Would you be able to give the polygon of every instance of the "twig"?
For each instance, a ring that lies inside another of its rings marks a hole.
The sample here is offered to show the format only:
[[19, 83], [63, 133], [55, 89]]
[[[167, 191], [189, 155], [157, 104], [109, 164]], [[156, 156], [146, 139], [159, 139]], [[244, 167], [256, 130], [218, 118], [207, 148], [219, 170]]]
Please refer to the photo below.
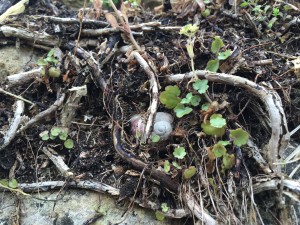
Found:
[[45, 33], [44, 34], [33, 31], [33, 32], [26, 29], [18, 28], [4, 25], [0, 27], [0, 31], [2, 32], [5, 37], [13, 37], [17, 38], [24, 39], [30, 42], [34, 41], [35, 43], [39, 43], [51, 46], [59, 46], [60, 42], [59, 38], [49, 35]]
[[150, 165], [145, 163], [140, 160], [136, 159], [134, 155], [131, 154], [126, 152], [123, 148], [121, 141], [121, 129], [119, 125], [115, 123], [114, 122], [113, 139], [114, 146], [117, 152], [123, 159], [129, 163], [135, 168], [141, 171], [145, 168], [146, 168], [144, 173], [149, 175], [155, 179], [160, 182], [161, 185], [165, 187], [171, 191], [175, 193], [178, 193], [179, 184], [168, 176], [165, 173], [154, 168]]
[[22, 85], [23, 84], [29, 82], [33, 79], [38, 76], [40, 76], [40, 73], [42, 69], [40, 66], [40, 68], [31, 70], [32, 71], [22, 72], [20, 73], [7, 76], [7, 80], [8, 84], [9, 87]]
[[4, 90], [5, 89], [0, 88], [0, 93], [1, 93], [11, 96], [15, 98], [23, 101], [32, 105], [36, 105], [34, 103], [22, 97], [9, 92]]
[[[239, 87], [244, 89], [251, 93], [260, 99], [264, 104], [269, 115], [270, 119], [269, 125], [271, 129], [271, 136], [269, 140], [267, 145], [265, 146], [267, 155], [268, 162], [270, 166], [273, 170], [280, 171], [281, 169], [279, 165], [274, 165], [281, 156], [283, 152], [287, 146], [290, 138], [288, 130], [287, 123], [281, 100], [279, 95], [273, 89], [269, 88], [268, 89], [249, 80], [245, 78], [237, 76], [221, 73], [215, 73], [204, 70], [198, 70], [194, 73], [200, 78], [204, 78], [212, 82], [217, 82], [231, 85]], [[173, 82], [177, 82], [183, 79], [189, 79], [193, 77], [193, 71], [185, 74], [168, 75], [169, 81]]]
[[4, 136], [3, 139], [4, 140], [3, 145], [0, 146], [0, 151], [1, 151], [7, 146], [8, 146], [15, 136], [18, 128], [22, 120], [22, 115], [24, 112], [24, 103], [22, 100], [18, 100], [15, 104], [15, 112], [14, 117], [11, 123], [10, 124], [9, 129]]
[[194, 215], [201, 221], [205, 224], [210, 225], [217, 225], [218, 223], [208, 212], [199, 206], [199, 205], [194, 197], [190, 194], [185, 191], [182, 193], [183, 197], [183, 198], [186, 203], [186, 204], [193, 214]]
[[42, 150], [49, 158], [54, 164], [56, 167], [61, 173], [64, 177], [69, 178], [74, 176], [74, 173], [72, 172], [70, 172], [70, 168], [66, 165], [63, 159], [59, 154], [49, 147], [48, 146], [48, 150], [46, 147], [43, 147]]
[[[114, 196], [120, 195], [119, 194], [119, 189], [113, 187], [103, 183], [91, 181], [76, 181], [78, 182], [72, 181], [74, 182], [69, 182], [68, 181], [67, 186], [73, 188], [81, 188], [91, 190], [98, 192], [102, 192], [102, 193], [106, 192]], [[25, 192], [49, 191], [55, 189], [59, 189], [62, 187], [66, 186], [66, 182], [64, 181], [46, 181], [48, 182], [43, 182], [27, 184], [23, 183], [24, 184], [19, 184], [19, 188], [23, 190]]]
[[22, 127], [17, 131], [17, 134], [19, 134], [24, 131], [28, 128], [32, 126], [34, 124], [43, 119], [47, 116], [55, 112], [62, 104], [65, 98], [65, 94], [63, 93], [49, 108], [41, 112], [31, 119]]
[[150, 81], [150, 86], [152, 90], [152, 98], [151, 103], [149, 109], [149, 113], [144, 133], [141, 140], [143, 142], [141, 143], [146, 143], [150, 135], [152, 126], [154, 121], [155, 116], [158, 106], [158, 99], [159, 95], [158, 90], [158, 85], [155, 74], [148, 64], [140, 54], [136, 51], [132, 53], [133, 54], [135, 58], [146, 73], [147, 74]]

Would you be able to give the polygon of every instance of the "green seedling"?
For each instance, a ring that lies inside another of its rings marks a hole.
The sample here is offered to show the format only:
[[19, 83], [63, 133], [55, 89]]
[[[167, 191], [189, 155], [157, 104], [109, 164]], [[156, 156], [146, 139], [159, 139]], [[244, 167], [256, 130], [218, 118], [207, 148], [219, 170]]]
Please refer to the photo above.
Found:
[[48, 141], [49, 139], [54, 140], [58, 138], [62, 141], [64, 141], [64, 147], [68, 149], [72, 149], [74, 147], [74, 143], [72, 139], [67, 139], [68, 135], [68, 128], [63, 127], [59, 127], [55, 126], [51, 128], [50, 133], [48, 130], [44, 131], [39, 134], [40, 138], [44, 141]]
[[152, 134], [151, 137], [151, 141], [154, 143], [156, 143], [160, 141], [160, 136], [156, 134]]
[[163, 213], [159, 211], [156, 211], [155, 214], [157, 220], [159, 221], [163, 221], [165, 217]]
[[167, 203], [162, 203], [161, 206], [162, 212], [167, 213], [169, 211], [169, 207], [168, 207]]
[[227, 152], [226, 148], [221, 144], [218, 143], [213, 146], [213, 150], [212, 150], [215, 157], [218, 158], [219, 158], [225, 155]]
[[178, 105], [174, 108], [174, 112], [175, 112], [177, 117], [180, 118], [188, 114], [193, 111], [193, 109], [189, 107], [187, 107], [182, 104], [176, 104]]
[[209, 60], [206, 67], [206, 70], [213, 72], [217, 72], [217, 71], [219, 68], [220, 60], [225, 60], [229, 57], [230, 57], [232, 53], [230, 49], [227, 50], [223, 52], [220, 52], [220, 49], [225, 46], [222, 39], [218, 36], [215, 36], [214, 40], [211, 45], [211, 52], [217, 56], [217, 57], [218, 58]]
[[186, 155], [187, 154], [184, 147], [177, 147], [176, 149], [175, 147], [173, 154], [175, 158], [179, 159], [183, 159]]
[[170, 162], [167, 160], [165, 160], [164, 163], [164, 169], [165, 173], [169, 173], [170, 171], [171, 165], [170, 167]]
[[227, 154], [223, 155], [222, 163], [222, 167], [224, 170], [228, 170], [232, 168], [235, 164], [235, 156], [234, 154], [230, 154], [226, 153]]
[[[195, 57], [193, 49], [194, 48], [195, 36], [196, 32], [200, 29], [196, 25], [188, 24], [181, 28], [180, 33], [182, 35], [188, 36], [186, 37], [188, 38], [187, 41], [186, 48], [191, 61], [191, 65], [193, 73], [195, 71], [194, 64], [194, 57]], [[196, 76], [195, 77], [196, 79]]]
[[197, 171], [195, 166], [190, 166], [189, 168], [184, 171], [183, 175], [184, 179], [188, 180], [192, 178], [196, 173]]
[[248, 142], [249, 136], [248, 132], [247, 132], [240, 128], [239, 128], [235, 130], [230, 130], [230, 135], [229, 135], [232, 140], [233, 140], [233, 144], [240, 147], [243, 145], [244, 145]]
[[192, 84], [194, 90], [198, 91], [200, 94], [204, 94], [208, 89], [209, 88], [208, 84], [208, 80], [204, 80], [198, 79]]
[[211, 122], [207, 121], [201, 124], [201, 129], [202, 127], [203, 131], [205, 134], [217, 137], [222, 137], [225, 133], [225, 127], [219, 128], [214, 127], [209, 123]]
[[41, 75], [44, 76], [46, 75], [46, 70], [47, 72], [47, 74], [51, 77], [57, 78], [58, 77], [61, 75], [61, 72], [59, 68], [57, 67], [58, 61], [55, 57], [54, 55], [55, 49], [51, 49], [48, 53], [46, 58], [42, 58], [37, 61], [37, 64], [42, 67]]
[[182, 169], [182, 167], [175, 161], [173, 161], [172, 164], [176, 169]]
[[191, 104], [193, 106], [198, 106], [201, 100], [200, 96], [196, 95], [195, 96], [191, 93], [188, 93], [185, 98], [182, 99], [180, 103], [183, 104]]
[[222, 115], [220, 114], [213, 114], [210, 118], [210, 125], [216, 128], [221, 128], [226, 126], [226, 121], [223, 117], [222, 119]]
[[181, 99], [179, 96], [180, 96], [181, 92], [178, 86], [174, 85], [175, 86], [168, 86], [164, 89], [166, 90], [162, 92], [159, 97], [161, 103], [165, 105], [166, 108], [171, 109], [175, 108], [177, 105], [178, 104], [180, 103]]

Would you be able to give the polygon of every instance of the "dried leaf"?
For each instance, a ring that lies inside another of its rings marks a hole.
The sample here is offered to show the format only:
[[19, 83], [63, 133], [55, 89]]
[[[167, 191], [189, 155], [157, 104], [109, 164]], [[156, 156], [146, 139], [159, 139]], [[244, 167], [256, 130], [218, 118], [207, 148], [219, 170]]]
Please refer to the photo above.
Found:
[[108, 23], [114, 28], [118, 28], [119, 26], [118, 22], [117, 21], [117, 20], [114, 15], [110, 13], [106, 13], [105, 16]]

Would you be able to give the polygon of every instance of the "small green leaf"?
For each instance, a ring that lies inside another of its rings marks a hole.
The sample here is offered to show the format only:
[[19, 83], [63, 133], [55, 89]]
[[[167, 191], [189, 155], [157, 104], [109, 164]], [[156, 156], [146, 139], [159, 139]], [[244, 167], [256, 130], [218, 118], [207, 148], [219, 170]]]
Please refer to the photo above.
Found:
[[218, 144], [220, 144], [224, 146], [226, 146], [230, 144], [230, 142], [228, 141], [224, 141], [220, 140], [222, 141], [218, 141]]
[[189, 168], [184, 171], [183, 175], [184, 179], [188, 180], [192, 178], [190, 177], [192, 177], [196, 174], [196, 170], [197, 171], [195, 166], [190, 166]]
[[41, 132], [39, 135], [43, 141], [45, 141], [49, 140], [49, 131], [46, 130], [46, 131]]
[[182, 169], [182, 167], [175, 161], [173, 161], [172, 164], [175, 168], [180, 169]]
[[41, 66], [45, 66], [49, 63], [42, 58], [40, 59], [38, 59], [37, 64], [37, 65]]
[[222, 40], [219, 36], [215, 36], [215, 40], [212, 42], [211, 47], [211, 52], [215, 54], [220, 50], [220, 48], [224, 46], [224, 44]]
[[222, 163], [222, 167], [226, 170], [231, 169], [235, 164], [235, 155], [233, 154], [226, 154], [223, 156]]
[[18, 183], [16, 179], [10, 179], [8, 182], [8, 187], [13, 188], [13, 189], [18, 188]]
[[186, 155], [187, 154], [184, 147], [178, 147], [176, 148], [175, 148], [173, 153], [174, 157], [179, 159], [183, 159]]
[[227, 152], [225, 147], [221, 144], [218, 143], [214, 145], [213, 148], [213, 154], [216, 155], [214, 156], [218, 158], [221, 157], [227, 153], [225, 152]]
[[162, 212], [164, 212], [165, 213], [169, 211], [169, 207], [168, 207], [167, 203], [163, 203], [161, 204]]
[[221, 60], [225, 60], [229, 57], [230, 57], [232, 53], [230, 49], [229, 49], [224, 52], [219, 52], [218, 55], [218, 59]]
[[219, 60], [217, 59], [213, 60], [209, 60], [206, 67], [206, 70], [213, 72], [217, 72], [217, 71], [219, 68]]
[[9, 180], [7, 179], [1, 179], [0, 182], [0, 184], [4, 186], [9, 187]]
[[54, 55], [55, 48], [54, 50], [54, 48], [52, 49], [48, 52], [47, 57], [50, 57]]
[[250, 4], [249, 3], [245, 1], [239, 5], [242, 7], [246, 7]]
[[185, 106], [181, 104], [176, 104], [178, 105], [174, 108], [174, 112], [175, 112], [177, 117], [179, 118], [183, 117], [183, 116], [188, 114], [193, 111], [193, 109], [189, 107], [185, 107]]
[[200, 96], [196, 95], [197, 96], [193, 96], [190, 103], [192, 106], [198, 106], [201, 100]]
[[201, 106], [201, 110], [206, 111], [209, 109], [210, 103], [205, 103]]
[[195, 91], [196, 89], [200, 94], [204, 94], [207, 90], [209, 88], [208, 84], [208, 80], [204, 79], [205, 80], [198, 79], [193, 83], [193, 87]]
[[61, 132], [59, 135], [59, 139], [63, 141], [67, 140], [68, 134], [68, 129], [67, 128], [63, 128], [62, 127]]
[[151, 137], [151, 141], [155, 143], [160, 141], [160, 136], [156, 134], [152, 134]]
[[170, 162], [167, 160], [165, 160], [164, 163], [164, 169], [165, 173], [169, 173], [170, 169]]
[[208, 17], [210, 14], [210, 10], [209, 9], [205, 9], [201, 14], [204, 18]]
[[239, 128], [235, 130], [230, 130], [230, 138], [234, 139], [233, 140], [234, 145], [241, 147], [242, 145], [246, 144], [249, 138], [249, 134], [247, 132], [240, 128]]
[[179, 33], [182, 35], [186, 35], [186, 36], [190, 37], [194, 36], [197, 31], [198, 31], [199, 27], [197, 27], [197, 25], [188, 24], [183, 27], [181, 29]]
[[213, 114], [210, 118], [210, 125], [216, 128], [221, 128], [225, 126], [226, 126], [226, 121], [224, 118], [223, 119], [221, 114]]
[[188, 93], [185, 98], [182, 99], [180, 103], [183, 104], [190, 104], [194, 106], [198, 106], [201, 100], [200, 96], [196, 95], [197, 96], [193, 96], [192, 93]]
[[156, 211], [155, 214], [157, 220], [159, 221], [163, 221], [165, 217], [163, 213], [159, 211]]
[[181, 98], [177, 97], [179, 96], [181, 92], [178, 86], [174, 85], [175, 86], [168, 86], [164, 89], [166, 90], [162, 92], [159, 97], [161, 103], [165, 105], [166, 108], [171, 109], [175, 108], [178, 103], [180, 103], [181, 99]]
[[58, 137], [56, 136], [54, 136], [50, 134], [49, 138], [52, 140], [54, 140]]
[[48, 73], [49, 71], [49, 76], [52, 77], [56, 78], [60, 77], [61, 73], [61, 70], [58, 68], [54, 67], [50, 67]]
[[74, 147], [74, 143], [72, 139], [67, 139], [64, 143], [64, 147], [68, 149], [72, 149]]
[[225, 133], [225, 127], [219, 128], [218, 128], [211, 126], [209, 121], [206, 121], [206, 123], [203, 122], [201, 125], [201, 129], [202, 128], [204, 133], [208, 135], [210, 135], [218, 137], [222, 137]]
[[53, 127], [50, 132], [51, 135], [56, 137], [60, 134], [61, 130], [61, 128], [59, 127]]

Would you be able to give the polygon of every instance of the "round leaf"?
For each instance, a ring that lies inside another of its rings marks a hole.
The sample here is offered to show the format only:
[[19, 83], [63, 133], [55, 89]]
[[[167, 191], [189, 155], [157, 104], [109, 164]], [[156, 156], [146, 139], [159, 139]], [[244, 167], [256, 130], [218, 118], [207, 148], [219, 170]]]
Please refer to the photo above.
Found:
[[174, 112], [175, 112], [177, 117], [180, 118], [184, 116], [185, 115], [190, 114], [188, 113], [192, 112], [192, 108], [188, 107], [183, 106], [185, 105], [179, 104], [174, 108]]
[[198, 79], [193, 83], [193, 87], [195, 91], [196, 89], [200, 94], [204, 94], [207, 90], [209, 88], [208, 84], [208, 80], [204, 80]]
[[230, 133], [230, 138], [234, 139], [233, 140], [233, 143], [238, 146], [240, 147], [245, 144], [246, 144], [249, 138], [249, 134], [247, 132], [240, 128], [239, 128], [235, 130], [231, 130]]
[[215, 60], [209, 60], [207, 64], [206, 69], [207, 70], [211, 72], [217, 72], [217, 71], [219, 68], [219, 60], [217, 59]]
[[158, 142], [159, 142], [160, 138], [160, 136], [156, 134], [152, 134], [151, 139], [151, 141], [155, 143]]
[[201, 128], [204, 130], [202, 131], [208, 135], [217, 136], [215, 137], [220, 137], [224, 135], [225, 133], [225, 127], [219, 128], [218, 128], [211, 126], [209, 121], [206, 121], [206, 123], [202, 123], [201, 126]]
[[57, 137], [60, 133], [61, 132], [61, 128], [59, 127], [53, 127], [50, 132], [52, 136], [53, 136]]
[[235, 164], [235, 155], [233, 154], [225, 154], [223, 157], [222, 163], [223, 161], [222, 167], [226, 170], [231, 169]]
[[39, 135], [43, 141], [45, 141], [49, 140], [49, 131], [46, 130], [46, 131], [41, 132]]
[[8, 182], [8, 186], [11, 188], [16, 189], [14, 188], [18, 188], [18, 183], [16, 179], [10, 179]]
[[194, 166], [190, 166], [189, 168], [184, 171], [183, 175], [184, 179], [188, 180], [189, 179], [195, 175], [197, 170], [196, 169]]
[[222, 127], [226, 126], [226, 121], [223, 117], [222, 119], [222, 115], [220, 114], [213, 114], [210, 118], [210, 122], [211, 126], [218, 128], [222, 128]]
[[186, 152], [184, 147], [179, 147], [175, 148], [175, 149], [173, 153], [174, 157], [179, 159], [183, 159], [187, 153]]
[[227, 152], [225, 147], [221, 144], [215, 144], [213, 147], [213, 152], [216, 158], [217, 156], [217, 158], [221, 157], [227, 153], [225, 152]]
[[174, 85], [175, 86], [168, 86], [164, 89], [166, 90], [162, 92], [159, 97], [160, 102], [165, 105], [166, 108], [171, 109], [175, 108], [178, 103], [180, 103], [181, 99], [177, 96], [179, 96], [181, 92], [178, 86]]
[[159, 211], [156, 211], [155, 214], [157, 220], [159, 221], [163, 221], [165, 217], [163, 213]]
[[64, 143], [64, 147], [68, 149], [72, 149], [74, 147], [74, 143], [72, 139], [67, 139]]

